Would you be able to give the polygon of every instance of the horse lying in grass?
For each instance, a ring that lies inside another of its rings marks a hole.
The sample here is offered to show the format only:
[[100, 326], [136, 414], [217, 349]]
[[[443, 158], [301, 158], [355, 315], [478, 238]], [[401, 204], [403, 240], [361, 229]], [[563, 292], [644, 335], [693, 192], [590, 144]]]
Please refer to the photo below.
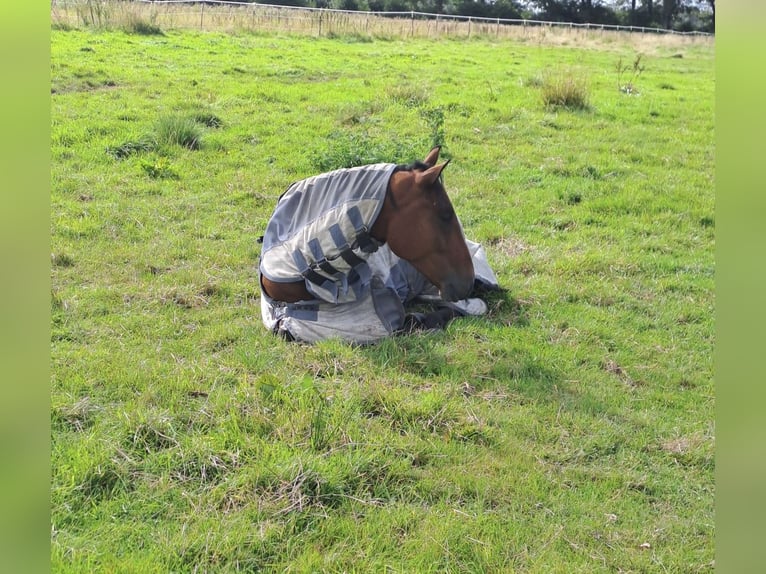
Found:
[[[264, 232], [259, 268], [262, 320], [269, 330], [287, 339], [311, 343], [334, 337], [361, 344], [371, 343], [396, 333], [442, 327], [455, 316], [485, 314], [487, 304], [473, 296], [475, 289], [497, 289], [497, 280], [480, 245], [467, 240], [443, 185], [441, 175], [449, 161], [437, 165], [440, 148], [436, 146], [423, 161], [407, 165], [381, 163], [333, 171], [295, 182], [282, 194]], [[428, 313], [406, 313], [405, 304], [428, 301], [436, 309]]]

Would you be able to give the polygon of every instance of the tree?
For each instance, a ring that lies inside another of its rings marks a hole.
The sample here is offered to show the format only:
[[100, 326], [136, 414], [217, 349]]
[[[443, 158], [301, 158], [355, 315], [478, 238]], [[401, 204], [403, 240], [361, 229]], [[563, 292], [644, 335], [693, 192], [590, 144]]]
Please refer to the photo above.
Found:
[[356, 11], [361, 9], [358, 0], [337, 0], [334, 3], [336, 8], [341, 10]]
[[706, 1], [710, 8], [712, 12], [711, 29], [713, 32], [715, 29], [715, 0], [706, 0]]
[[517, 19], [521, 18], [522, 8], [520, 4], [517, 0], [496, 0], [493, 5], [492, 15], [495, 17], [509, 19]]
[[531, 0], [531, 4], [537, 8], [537, 16], [546, 20], [562, 22], [616, 24], [618, 19], [612, 7], [608, 6], [600, 0]]
[[532, 0], [530, 3], [536, 7], [537, 16], [549, 21], [560, 21], [579, 22], [579, 16], [577, 12], [578, 4], [578, 0]]
[[663, 0], [662, 25], [665, 29], [671, 29], [672, 27], [673, 18], [677, 12], [678, 8], [677, 0]]

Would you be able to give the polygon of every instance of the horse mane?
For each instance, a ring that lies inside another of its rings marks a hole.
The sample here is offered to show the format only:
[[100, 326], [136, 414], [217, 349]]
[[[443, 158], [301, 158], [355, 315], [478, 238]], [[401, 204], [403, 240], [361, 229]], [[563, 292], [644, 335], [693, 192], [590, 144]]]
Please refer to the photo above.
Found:
[[[425, 171], [434, 166], [432, 166], [418, 160], [416, 160], [409, 164], [397, 164], [392, 173], [395, 173], [403, 171]], [[443, 178], [442, 174], [439, 174], [438, 180], [439, 184], [443, 182]]]
[[423, 171], [427, 170], [430, 166], [421, 161], [417, 160], [409, 164], [400, 164], [395, 167], [393, 173], [404, 171]]

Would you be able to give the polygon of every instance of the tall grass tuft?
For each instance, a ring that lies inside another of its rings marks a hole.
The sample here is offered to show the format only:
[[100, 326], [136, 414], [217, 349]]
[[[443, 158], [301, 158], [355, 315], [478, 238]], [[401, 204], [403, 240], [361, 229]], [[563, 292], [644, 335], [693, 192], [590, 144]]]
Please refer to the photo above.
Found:
[[144, 35], [148, 36], [155, 35], [164, 36], [165, 34], [159, 26], [152, 22], [146, 20], [137, 15], [130, 14], [122, 26], [123, 30], [127, 33], [139, 35]]
[[159, 119], [155, 128], [156, 140], [159, 145], [178, 145], [193, 150], [198, 150], [201, 146], [202, 130], [199, 123], [193, 117], [183, 116], [166, 116]]
[[546, 107], [559, 107], [574, 110], [587, 110], [590, 106], [589, 100], [590, 96], [587, 80], [572, 71], [567, 71], [546, 75], [542, 82], [541, 91], [542, 98]]
[[[125, 142], [117, 146], [108, 146], [106, 152], [117, 159], [123, 159], [137, 153], [157, 151], [162, 153], [161, 147], [167, 148], [177, 145], [192, 150], [199, 150], [202, 146], [203, 127], [219, 127], [223, 125], [223, 120], [213, 113], [202, 111], [191, 115], [169, 115], [159, 118], [155, 124], [153, 132], [142, 136], [138, 139]], [[174, 177], [174, 173], [163, 168], [158, 170], [151, 166], [143, 169], [153, 177]]]

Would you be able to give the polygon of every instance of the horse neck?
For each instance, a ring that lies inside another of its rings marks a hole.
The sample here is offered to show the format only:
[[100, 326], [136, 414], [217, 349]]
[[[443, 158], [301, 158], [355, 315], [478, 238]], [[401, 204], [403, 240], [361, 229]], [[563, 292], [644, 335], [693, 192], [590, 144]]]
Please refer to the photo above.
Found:
[[371, 236], [382, 243], [387, 242], [389, 223], [400, 207], [404, 197], [401, 191], [403, 187], [409, 187], [404, 179], [413, 175], [408, 172], [394, 172], [390, 178], [382, 207], [376, 220], [370, 230]]

